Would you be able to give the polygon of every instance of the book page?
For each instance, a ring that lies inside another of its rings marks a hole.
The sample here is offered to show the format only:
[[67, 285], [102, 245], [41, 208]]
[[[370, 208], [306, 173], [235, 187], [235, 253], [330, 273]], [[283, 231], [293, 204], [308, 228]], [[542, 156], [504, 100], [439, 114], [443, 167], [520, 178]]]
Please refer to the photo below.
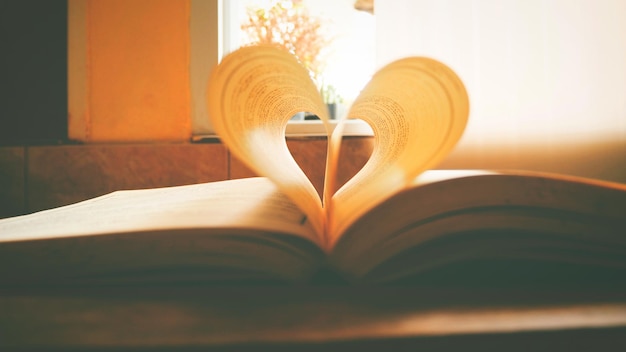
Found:
[[219, 66], [214, 69], [209, 80], [207, 100], [209, 113], [217, 133], [233, 154], [259, 175], [266, 176], [276, 183], [281, 191], [285, 194], [307, 215], [307, 219], [321, 238], [325, 232], [325, 218], [321, 200], [314, 187], [295, 161], [289, 151], [285, 139], [285, 127], [291, 117], [297, 113], [303, 111], [315, 114], [324, 122], [329, 132], [327, 109], [318, 91], [305, 68], [289, 53], [275, 46], [262, 46], [244, 47], [225, 57]]
[[291, 234], [305, 238], [319, 245], [319, 238], [315, 233], [310, 223], [303, 221], [306, 215], [278, 190], [275, 184], [265, 178], [250, 178], [192, 185], [150, 189], [119, 191], [71, 205], [22, 216], [0, 220], [0, 243], [6, 242], [36, 240], [93, 235], [116, 234], [168, 231], [174, 234], [178, 231], [193, 230], [210, 233], [223, 232], [224, 229], [248, 229], [254, 231]]
[[599, 267], [626, 268], [626, 239], [624, 235], [626, 228], [626, 185], [576, 177], [529, 171], [429, 170], [417, 177], [411, 186], [390, 198], [354, 223], [343, 234], [334, 247], [330, 262], [349, 276], [360, 277], [367, 275], [369, 280], [376, 276], [387, 279], [408, 273], [466, 260], [516, 259], [529, 264], [535, 259]]
[[[435, 165], [447, 155], [461, 136], [467, 122], [469, 111], [469, 100], [463, 84], [456, 74], [444, 64], [428, 58], [412, 57], [393, 62], [376, 73], [351, 107], [348, 118], [359, 118], [370, 124], [374, 132], [375, 144], [371, 157], [362, 170], [343, 186], [332, 198], [333, 213], [330, 228], [331, 242], [335, 242], [342, 231], [362, 215], [388, 197], [408, 186], [420, 173]], [[340, 154], [334, 150], [339, 147], [332, 137], [330, 156]], [[341, 166], [328, 167], [332, 170]], [[334, 159], [328, 163], [337, 163]]]
[[249, 279], [299, 281], [309, 277], [320, 264], [322, 244], [303, 212], [267, 178], [250, 178], [163, 188], [119, 191], [78, 203], [22, 216], [0, 220], [0, 288], [27, 285], [61, 287], [68, 285], [166, 285], [184, 283], [236, 282]]

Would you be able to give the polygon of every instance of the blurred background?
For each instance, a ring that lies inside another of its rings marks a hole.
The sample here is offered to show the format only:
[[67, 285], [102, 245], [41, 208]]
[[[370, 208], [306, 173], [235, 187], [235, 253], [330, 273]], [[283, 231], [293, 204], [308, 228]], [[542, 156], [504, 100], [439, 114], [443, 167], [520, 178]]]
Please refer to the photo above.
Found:
[[[1, 0], [0, 21], [3, 49], [0, 125], [0, 217], [66, 204], [118, 189], [166, 186], [249, 176], [253, 173], [231, 156], [214, 135], [206, 111], [205, 88], [210, 71], [224, 55], [242, 45], [265, 40], [282, 41], [283, 45], [299, 44], [291, 48], [309, 68], [325, 100], [343, 114], [372, 74], [383, 65], [406, 55], [430, 56], [451, 66], [466, 84], [471, 100], [470, 122], [460, 144], [439, 168], [524, 169], [555, 172], [626, 183], [626, 2], [617, 0], [261, 0]], [[322, 182], [326, 140], [316, 134], [316, 121], [293, 121], [299, 132], [286, 138], [293, 155], [317, 187]], [[373, 137], [366, 132], [346, 138], [341, 179], [349, 178], [366, 161], [373, 145]], [[269, 28], [279, 29], [275, 35], [267, 36]]]

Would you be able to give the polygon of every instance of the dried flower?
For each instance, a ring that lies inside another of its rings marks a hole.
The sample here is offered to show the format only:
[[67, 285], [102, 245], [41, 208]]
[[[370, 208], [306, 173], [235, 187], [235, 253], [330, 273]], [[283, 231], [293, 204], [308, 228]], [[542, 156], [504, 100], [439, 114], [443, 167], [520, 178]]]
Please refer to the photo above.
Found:
[[313, 79], [317, 81], [322, 73], [324, 64], [323, 56], [331, 41], [323, 31], [323, 23], [321, 19], [310, 14], [308, 10], [301, 0], [276, 1], [269, 9], [254, 7], [247, 8], [248, 20], [241, 25], [242, 30], [248, 35], [248, 44], [277, 44], [285, 48], [297, 57], [304, 67], [308, 69]]

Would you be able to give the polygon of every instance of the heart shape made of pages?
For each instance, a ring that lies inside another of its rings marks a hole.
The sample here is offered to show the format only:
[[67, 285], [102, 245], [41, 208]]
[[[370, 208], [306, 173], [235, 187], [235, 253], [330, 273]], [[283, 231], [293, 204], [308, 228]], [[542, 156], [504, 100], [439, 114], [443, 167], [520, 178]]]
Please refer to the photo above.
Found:
[[[259, 175], [270, 178], [305, 213], [315, 229], [329, 243], [334, 242], [333, 237], [374, 206], [410, 184], [420, 173], [434, 166], [446, 156], [459, 140], [467, 123], [469, 112], [469, 99], [462, 81], [449, 67], [433, 59], [422, 57], [409, 57], [392, 62], [378, 71], [362, 91], [351, 107], [346, 119], [358, 118], [368, 123], [374, 131], [375, 142], [371, 157], [362, 169], [335, 193], [331, 194], [334, 184], [344, 119], [333, 129], [329, 121], [327, 108], [308, 72], [293, 55], [281, 48], [269, 45], [242, 47], [225, 57], [213, 71], [209, 80], [207, 94], [208, 111], [216, 132], [232, 153]], [[286, 125], [292, 116], [301, 111], [310, 112], [320, 117], [329, 137], [323, 200], [290, 153], [285, 140]]]

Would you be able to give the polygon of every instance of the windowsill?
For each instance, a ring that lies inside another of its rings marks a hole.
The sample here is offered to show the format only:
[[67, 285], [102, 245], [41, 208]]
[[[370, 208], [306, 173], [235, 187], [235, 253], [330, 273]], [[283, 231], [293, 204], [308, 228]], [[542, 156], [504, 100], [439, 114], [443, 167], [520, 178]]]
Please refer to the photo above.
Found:
[[[323, 124], [318, 120], [305, 120], [303, 121], [290, 121], [286, 127], [286, 137], [327, 137], [327, 135]], [[373, 136], [373, 131], [367, 123], [361, 120], [347, 120], [344, 127], [343, 136], [350, 137], [357, 137], [361, 136], [365, 137], [369, 137]], [[197, 134], [192, 137], [192, 142], [206, 142], [214, 140], [218, 138], [217, 134], [211, 133], [205, 134]], [[338, 125], [338, 120], [331, 120], [330, 123], [333, 129]]]

